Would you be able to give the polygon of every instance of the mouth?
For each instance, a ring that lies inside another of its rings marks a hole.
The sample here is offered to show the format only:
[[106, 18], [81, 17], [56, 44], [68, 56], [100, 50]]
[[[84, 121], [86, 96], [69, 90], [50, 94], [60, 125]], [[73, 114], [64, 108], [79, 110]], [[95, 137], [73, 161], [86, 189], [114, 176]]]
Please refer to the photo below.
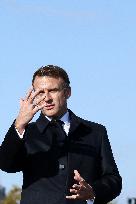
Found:
[[52, 104], [50, 105], [46, 105], [45, 108], [46, 110], [50, 110], [54, 108], [56, 106]]

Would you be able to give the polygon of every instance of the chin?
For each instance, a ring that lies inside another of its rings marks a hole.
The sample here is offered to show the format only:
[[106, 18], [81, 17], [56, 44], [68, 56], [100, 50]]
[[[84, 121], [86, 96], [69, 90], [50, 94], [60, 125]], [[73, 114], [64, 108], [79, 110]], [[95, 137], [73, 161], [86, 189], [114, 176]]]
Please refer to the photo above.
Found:
[[42, 113], [48, 117], [56, 117], [58, 115], [57, 112], [50, 110], [47, 111], [46, 109], [46, 111], [42, 110]]

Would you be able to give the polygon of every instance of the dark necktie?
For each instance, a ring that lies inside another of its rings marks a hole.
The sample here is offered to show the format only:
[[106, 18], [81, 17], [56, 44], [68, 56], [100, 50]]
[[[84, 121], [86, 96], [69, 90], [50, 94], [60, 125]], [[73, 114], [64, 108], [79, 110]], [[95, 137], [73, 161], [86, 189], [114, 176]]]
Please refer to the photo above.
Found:
[[63, 126], [64, 122], [60, 120], [54, 120], [54, 118], [51, 122], [51, 127], [53, 131], [54, 135], [54, 142], [56, 142], [56, 145], [61, 146], [65, 143], [65, 140], [67, 136], [63, 128]]

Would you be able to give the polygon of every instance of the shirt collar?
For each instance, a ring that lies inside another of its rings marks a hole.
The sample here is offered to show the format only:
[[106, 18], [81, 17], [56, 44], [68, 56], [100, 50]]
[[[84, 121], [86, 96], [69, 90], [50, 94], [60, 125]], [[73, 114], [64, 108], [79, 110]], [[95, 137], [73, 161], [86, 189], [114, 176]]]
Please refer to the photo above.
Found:
[[[75, 130], [82, 122], [82, 120], [78, 117], [69, 109], [68, 109], [66, 113], [61, 117], [61, 120], [64, 121], [64, 122], [67, 126], [67, 124], [69, 125], [70, 123], [70, 131], [71, 133], [75, 131]], [[40, 132], [43, 133], [44, 131], [47, 127], [52, 118], [48, 118], [48, 120], [46, 115], [45, 117], [43, 113], [41, 113], [39, 117], [36, 121], [36, 124]]]
[[[70, 118], [68, 110], [67, 112], [59, 119], [65, 123], [70, 123]], [[53, 118], [49, 118], [48, 116], [45, 116], [47, 120], [48, 119], [50, 122], [52, 119]]]

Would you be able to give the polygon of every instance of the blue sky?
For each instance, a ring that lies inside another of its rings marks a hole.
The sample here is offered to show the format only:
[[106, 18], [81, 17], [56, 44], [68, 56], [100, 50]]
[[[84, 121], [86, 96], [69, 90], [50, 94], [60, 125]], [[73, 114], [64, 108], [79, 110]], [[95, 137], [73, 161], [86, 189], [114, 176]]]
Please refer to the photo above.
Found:
[[[69, 107], [78, 115], [88, 120], [95, 121], [106, 126], [108, 132], [116, 162], [123, 178], [123, 189], [117, 203], [124, 204], [128, 197], [132, 197], [136, 195], [135, 184], [136, 179], [135, 168], [136, 170], [135, 157], [136, 152], [135, 147], [136, 140], [135, 133], [136, 113], [135, 115], [136, 93], [135, 89], [136, 85], [136, 59], [135, 55], [136, 51], [136, 1], [118, 0], [98, 0], [94, 1], [90, 0], [83, 1], [79, 0], [68, 0], [70, 1], [54, 0], [49, 1], [43, 0], [0, 0], [0, 85], [1, 89], [0, 112], [0, 142], [2, 142], [5, 134], [18, 113], [20, 97], [23, 97], [31, 85], [31, 79], [34, 71], [42, 65], [53, 64], [60, 66], [67, 70], [71, 80], [72, 91], [72, 95], [69, 101]], [[15, 174], [7, 174], [0, 171], [0, 182], [9, 190], [13, 184], [22, 185], [22, 177], [21, 173]]]

